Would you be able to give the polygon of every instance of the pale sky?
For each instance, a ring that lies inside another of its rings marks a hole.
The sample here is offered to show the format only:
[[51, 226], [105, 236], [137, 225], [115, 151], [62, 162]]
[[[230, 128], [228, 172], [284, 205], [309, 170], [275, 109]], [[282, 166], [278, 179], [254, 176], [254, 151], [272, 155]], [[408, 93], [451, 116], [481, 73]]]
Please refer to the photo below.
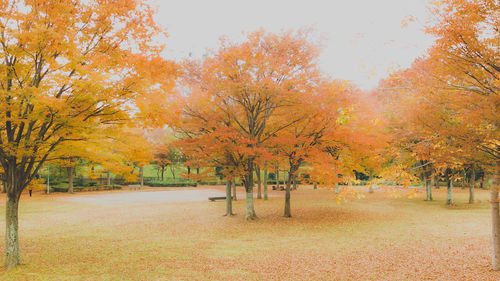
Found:
[[[158, 9], [157, 22], [167, 28], [169, 36], [166, 43], [165, 57], [178, 61], [186, 58], [191, 54], [193, 58], [201, 58], [207, 49], [214, 50], [219, 46], [219, 37], [224, 36], [234, 41], [241, 41], [244, 37], [242, 32], [250, 32], [262, 28], [272, 32], [278, 32], [284, 29], [297, 29], [303, 27], [314, 27], [318, 36], [323, 38], [323, 50], [319, 60], [321, 68], [333, 78], [350, 80], [363, 89], [368, 90], [376, 87], [379, 79], [385, 77], [394, 67], [408, 67], [416, 57], [423, 54], [432, 42], [432, 38], [424, 33], [423, 25], [429, 18], [426, 6], [428, 0], [266, 0], [150, 0]], [[402, 27], [402, 21], [411, 15], [419, 19], [406, 27]]]

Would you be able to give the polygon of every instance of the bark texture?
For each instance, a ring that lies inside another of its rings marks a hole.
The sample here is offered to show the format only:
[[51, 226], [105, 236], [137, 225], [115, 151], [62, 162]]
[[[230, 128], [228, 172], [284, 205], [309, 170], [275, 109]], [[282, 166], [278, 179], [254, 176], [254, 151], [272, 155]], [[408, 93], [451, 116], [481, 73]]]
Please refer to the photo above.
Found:
[[496, 271], [500, 271], [500, 215], [499, 200], [500, 178], [500, 161], [497, 160], [496, 167], [496, 171], [495, 180], [490, 192], [490, 198], [492, 217], [492, 269]]
[[233, 193], [232, 191], [233, 196], [233, 200], [236, 201], [237, 201], [236, 188], [236, 184], [234, 180], [232, 182], [231, 180], [232, 187]]
[[257, 199], [262, 199], [262, 184], [261, 180], [260, 167], [257, 166], [256, 168], [257, 182], [258, 191], [257, 194]]
[[475, 166], [473, 163], [471, 166], [471, 171], [469, 191], [469, 203], [471, 204], [475, 203], [475, 189], [474, 191], [475, 185], [475, 179], [476, 177]]
[[143, 166], [140, 166], [140, 187], [142, 188], [144, 185], [144, 171]]
[[232, 182], [228, 180], [227, 182], [226, 180], [226, 212], [225, 216], [230, 216], [234, 215], [232, 209], [232, 199], [231, 192]]
[[74, 193], [74, 189], [73, 180], [74, 176], [73, 175], [74, 166], [69, 166], [67, 167], [68, 183], [68, 193]]
[[263, 183], [264, 189], [264, 200], [268, 200], [268, 183], [267, 185], [268, 171], [266, 170], [264, 170], [264, 179]]
[[20, 264], [19, 240], [18, 237], [18, 210], [20, 193], [19, 195], [9, 192], [7, 193], [6, 212], [6, 250], [5, 265], [8, 270]]

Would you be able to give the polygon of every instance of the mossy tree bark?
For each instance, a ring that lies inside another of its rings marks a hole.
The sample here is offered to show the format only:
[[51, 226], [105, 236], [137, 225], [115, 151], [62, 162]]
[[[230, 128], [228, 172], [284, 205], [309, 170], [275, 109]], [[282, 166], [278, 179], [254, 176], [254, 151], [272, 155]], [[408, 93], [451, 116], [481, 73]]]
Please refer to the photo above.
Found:
[[248, 220], [253, 220], [257, 219], [257, 217], [254, 209], [253, 194], [253, 188], [254, 182], [253, 178], [254, 166], [253, 159], [249, 159], [247, 163], [247, 169], [246, 174], [243, 181], [244, 183], [246, 194], [246, 212], [245, 219]]
[[234, 215], [233, 211], [232, 210], [232, 198], [231, 193], [232, 181], [228, 180], [226, 182], [226, 212], [225, 216], [230, 216]]

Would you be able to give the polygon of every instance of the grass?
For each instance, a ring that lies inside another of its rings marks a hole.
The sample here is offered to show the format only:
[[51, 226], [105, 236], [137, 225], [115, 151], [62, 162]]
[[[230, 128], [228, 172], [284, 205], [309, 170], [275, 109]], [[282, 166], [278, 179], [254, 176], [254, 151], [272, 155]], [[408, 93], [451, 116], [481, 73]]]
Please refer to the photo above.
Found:
[[[274, 197], [267, 201], [256, 200], [256, 210], [259, 220], [250, 222], [244, 221], [244, 201], [240, 200], [234, 203], [235, 217], [223, 217], [224, 202], [175, 203], [150, 205], [112, 206], [93, 205], [62, 200], [66, 194], [23, 196], [20, 211], [20, 242], [23, 265], [8, 272], [0, 270], [0, 280], [500, 280], [500, 273], [490, 272], [490, 220], [486, 191], [478, 191], [476, 197], [482, 202], [472, 205], [467, 204], [467, 190], [454, 189], [456, 206], [448, 207], [444, 205], [445, 189], [434, 190], [435, 202], [424, 202], [422, 192], [414, 199], [403, 198], [395, 199], [382, 192], [366, 194], [366, 198], [336, 205], [333, 190], [313, 190], [303, 187], [292, 193], [292, 219], [282, 218], [283, 198]], [[5, 232], [4, 215], [0, 213], [0, 231]], [[0, 250], [4, 252], [4, 243], [0, 243]], [[4, 213], [3, 201], [0, 210]]]

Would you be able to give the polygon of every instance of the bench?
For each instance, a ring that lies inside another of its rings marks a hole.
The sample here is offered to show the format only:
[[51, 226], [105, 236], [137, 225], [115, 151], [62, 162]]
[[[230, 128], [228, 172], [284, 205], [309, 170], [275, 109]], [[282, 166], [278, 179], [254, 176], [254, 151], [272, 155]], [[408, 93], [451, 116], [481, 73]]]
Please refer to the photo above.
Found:
[[222, 196], [224, 197], [209, 197], [208, 199], [211, 201], [222, 200], [226, 200], [226, 196]]
[[[286, 190], [285, 189], [285, 187], [283, 186], [279, 186], [279, 190], [282, 191]], [[272, 187], [272, 190], [278, 190], [278, 189], [274, 184]]]

